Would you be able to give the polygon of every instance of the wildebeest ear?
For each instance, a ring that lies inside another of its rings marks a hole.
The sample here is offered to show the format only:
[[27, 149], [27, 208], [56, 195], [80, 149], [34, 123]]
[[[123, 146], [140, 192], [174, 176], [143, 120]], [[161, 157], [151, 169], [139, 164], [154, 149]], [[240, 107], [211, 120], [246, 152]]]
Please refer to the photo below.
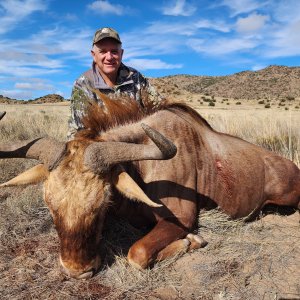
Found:
[[45, 180], [49, 176], [49, 172], [47, 168], [42, 164], [38, 164], [32, 168], [22, 173], [5, 183], [1, 184], [0, 183], [0, 187], [14, 186], [21, 185], [25, 185], [36, 184]]
[[151, 207], [161, 207], [162, 205], [156, 203], [151, 200], [143, 191], [139, 186], [132, 178], [131, 176], [120, 167], [115, 167], [112, 172], [113, 172], [112, 177], [113, 183], [116, 188], [120, 192], [128, 198], [132, 200], [135, 200], [146, 204]]

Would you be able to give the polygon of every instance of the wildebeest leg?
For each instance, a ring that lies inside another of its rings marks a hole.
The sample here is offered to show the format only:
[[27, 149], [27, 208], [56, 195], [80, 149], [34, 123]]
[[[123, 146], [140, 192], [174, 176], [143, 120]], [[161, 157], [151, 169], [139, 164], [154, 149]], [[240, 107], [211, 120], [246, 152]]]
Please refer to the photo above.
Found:
[[167, 258], [175, 255], [179, 253], [184, 253], [192, 250], [201, 248], [206, 246], [208, 244], [207, 243], [201, 236], [189, 233], [186, 237], [185, 239], [182, 239], [175, 241], [160, 251], [157, 256], [156, 260], [159, 261], [163, 260]]
[[188, 233], [188, 229], [178, 224], [165, 220], [160, 220], [157, 224], [147, 235], [138, 241], [129, 249], [128, 258], [129, 263], [135, 267], [141, 269], [145, 268], [154, 261], [159, 261], [175, 255], [181, 252], [185, 252], [203, 247], [208, 243], [200, 236]]
[[[156, 225], [149, 233], [139, 240], [129, 249], [128, 258], [129, 263], [135, 267], [142, 269], [146, 268], [150, 264], [157, 259], [158, 253], [163, 249], [173, 242], [186, 237], [189, 229], [175, 222], [167, 220], [160, 220]], [[178, 242], [177, 246], [182, 247], [182, 243], [184, 244], [185, 242]]]
[[263, 205], [272, 204], [284, 206], [289, 206], [294, 207], [300, 209], [300, 170], [295, 164], [288, 160], [276, 157], [270, 157], [265, 160], [266, 168], [266, 176], [265, 197], [265, 201]]

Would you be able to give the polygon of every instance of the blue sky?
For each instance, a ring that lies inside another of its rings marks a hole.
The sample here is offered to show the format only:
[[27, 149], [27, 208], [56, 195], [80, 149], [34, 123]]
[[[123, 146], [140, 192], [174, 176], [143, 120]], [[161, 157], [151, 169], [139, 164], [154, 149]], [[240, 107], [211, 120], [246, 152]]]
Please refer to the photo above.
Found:
[[51, 93], [60, 94], [66, 98], [70, 96], [73, 82], [79, 75], [91, 66], [90, 48], [94, 32], [100, 27], [112, 27], [118, 31], [123, 43], [124, 52], [123, 63], [136, 68], [148, 77], [158, 77], [177, 74], [210, 75], [225, 75], [247, 70], [258, 70], [272, 64], [292, 66], [300, 66], [300, 0], [294, 0], [161, 0], [153, 0], [149, 1], [133, 0], [126, 1], [116, 0], [83, 1], [69, 0], [0, 0], [0, 95], [18, 99], [31, 99]]

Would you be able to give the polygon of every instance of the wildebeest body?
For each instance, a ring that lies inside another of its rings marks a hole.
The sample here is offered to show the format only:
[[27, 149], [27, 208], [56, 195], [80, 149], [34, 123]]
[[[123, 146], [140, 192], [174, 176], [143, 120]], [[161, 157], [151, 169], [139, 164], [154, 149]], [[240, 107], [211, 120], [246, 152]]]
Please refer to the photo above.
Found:
[[[50, 150], [44, 161], [45, 168], [39, 167], [3, 185], [36, 182], [38, 178], [44, 181], [45, 198], [57, 229], [61, 245], [60, 260], [64, 270], [68, 275], [78, 278], [87, 278], [93, 275], [100, 264], [99, 249], [101, 242], [101, 233], [105, 217], [109, 212], [126, 218], [136, 226], [152, 225], [150, 232], [133, 244], [128, 253], [128, 259], [131, 264], [139, 268], [145, 268], [153, 262], [173, 255], [179, 251], [188, 251], [202, 246], [206, 243], [198, 236], [191, 234], [196, 224], [200, 207], [216, 205], [223, 211], [234, 218], [254, 216], [268, 203], [299, 207], [300, 195], [300, 171], [292, 162], [279, 156], [274, 153], [235, 137], [217, 132], [199, 115], [186, 105], [172, 103], [136, 117], [137, 108], [133, 105], [134, 111], [127, 110], [129, 103], [118, 103], [107, 99], [104, 104], [108, 110], [109, 106], [117, 107], [120, 121], [115, 121], [116, 117], [102, 110], [97, 112], [96, 122], [92, 121], [93, 114], [86, 116], [86, 129], [76, 135], [75, 139], [64, 144], [56, 144], [55, 149], [60, 151]], [[0, 157], [26, 157], [39, 159], [44, 156], [42, 149], [49, 146], [49, 139], [41, 139], [19, 144], [0, 147]], [[140, 199], [143, 203], [133, 202], [132, 198]], [[173, 143], [178, 151], [174, 151]]]

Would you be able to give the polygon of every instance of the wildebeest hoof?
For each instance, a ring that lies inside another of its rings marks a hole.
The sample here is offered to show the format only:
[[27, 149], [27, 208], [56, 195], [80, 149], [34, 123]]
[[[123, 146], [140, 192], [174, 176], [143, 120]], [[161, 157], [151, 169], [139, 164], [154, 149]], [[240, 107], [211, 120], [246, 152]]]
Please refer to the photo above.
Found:
[[205, 247], [208, 243], [202, 236], [189, 233], [186, 237], [190, 242], [189, 250], [197, 249]]

